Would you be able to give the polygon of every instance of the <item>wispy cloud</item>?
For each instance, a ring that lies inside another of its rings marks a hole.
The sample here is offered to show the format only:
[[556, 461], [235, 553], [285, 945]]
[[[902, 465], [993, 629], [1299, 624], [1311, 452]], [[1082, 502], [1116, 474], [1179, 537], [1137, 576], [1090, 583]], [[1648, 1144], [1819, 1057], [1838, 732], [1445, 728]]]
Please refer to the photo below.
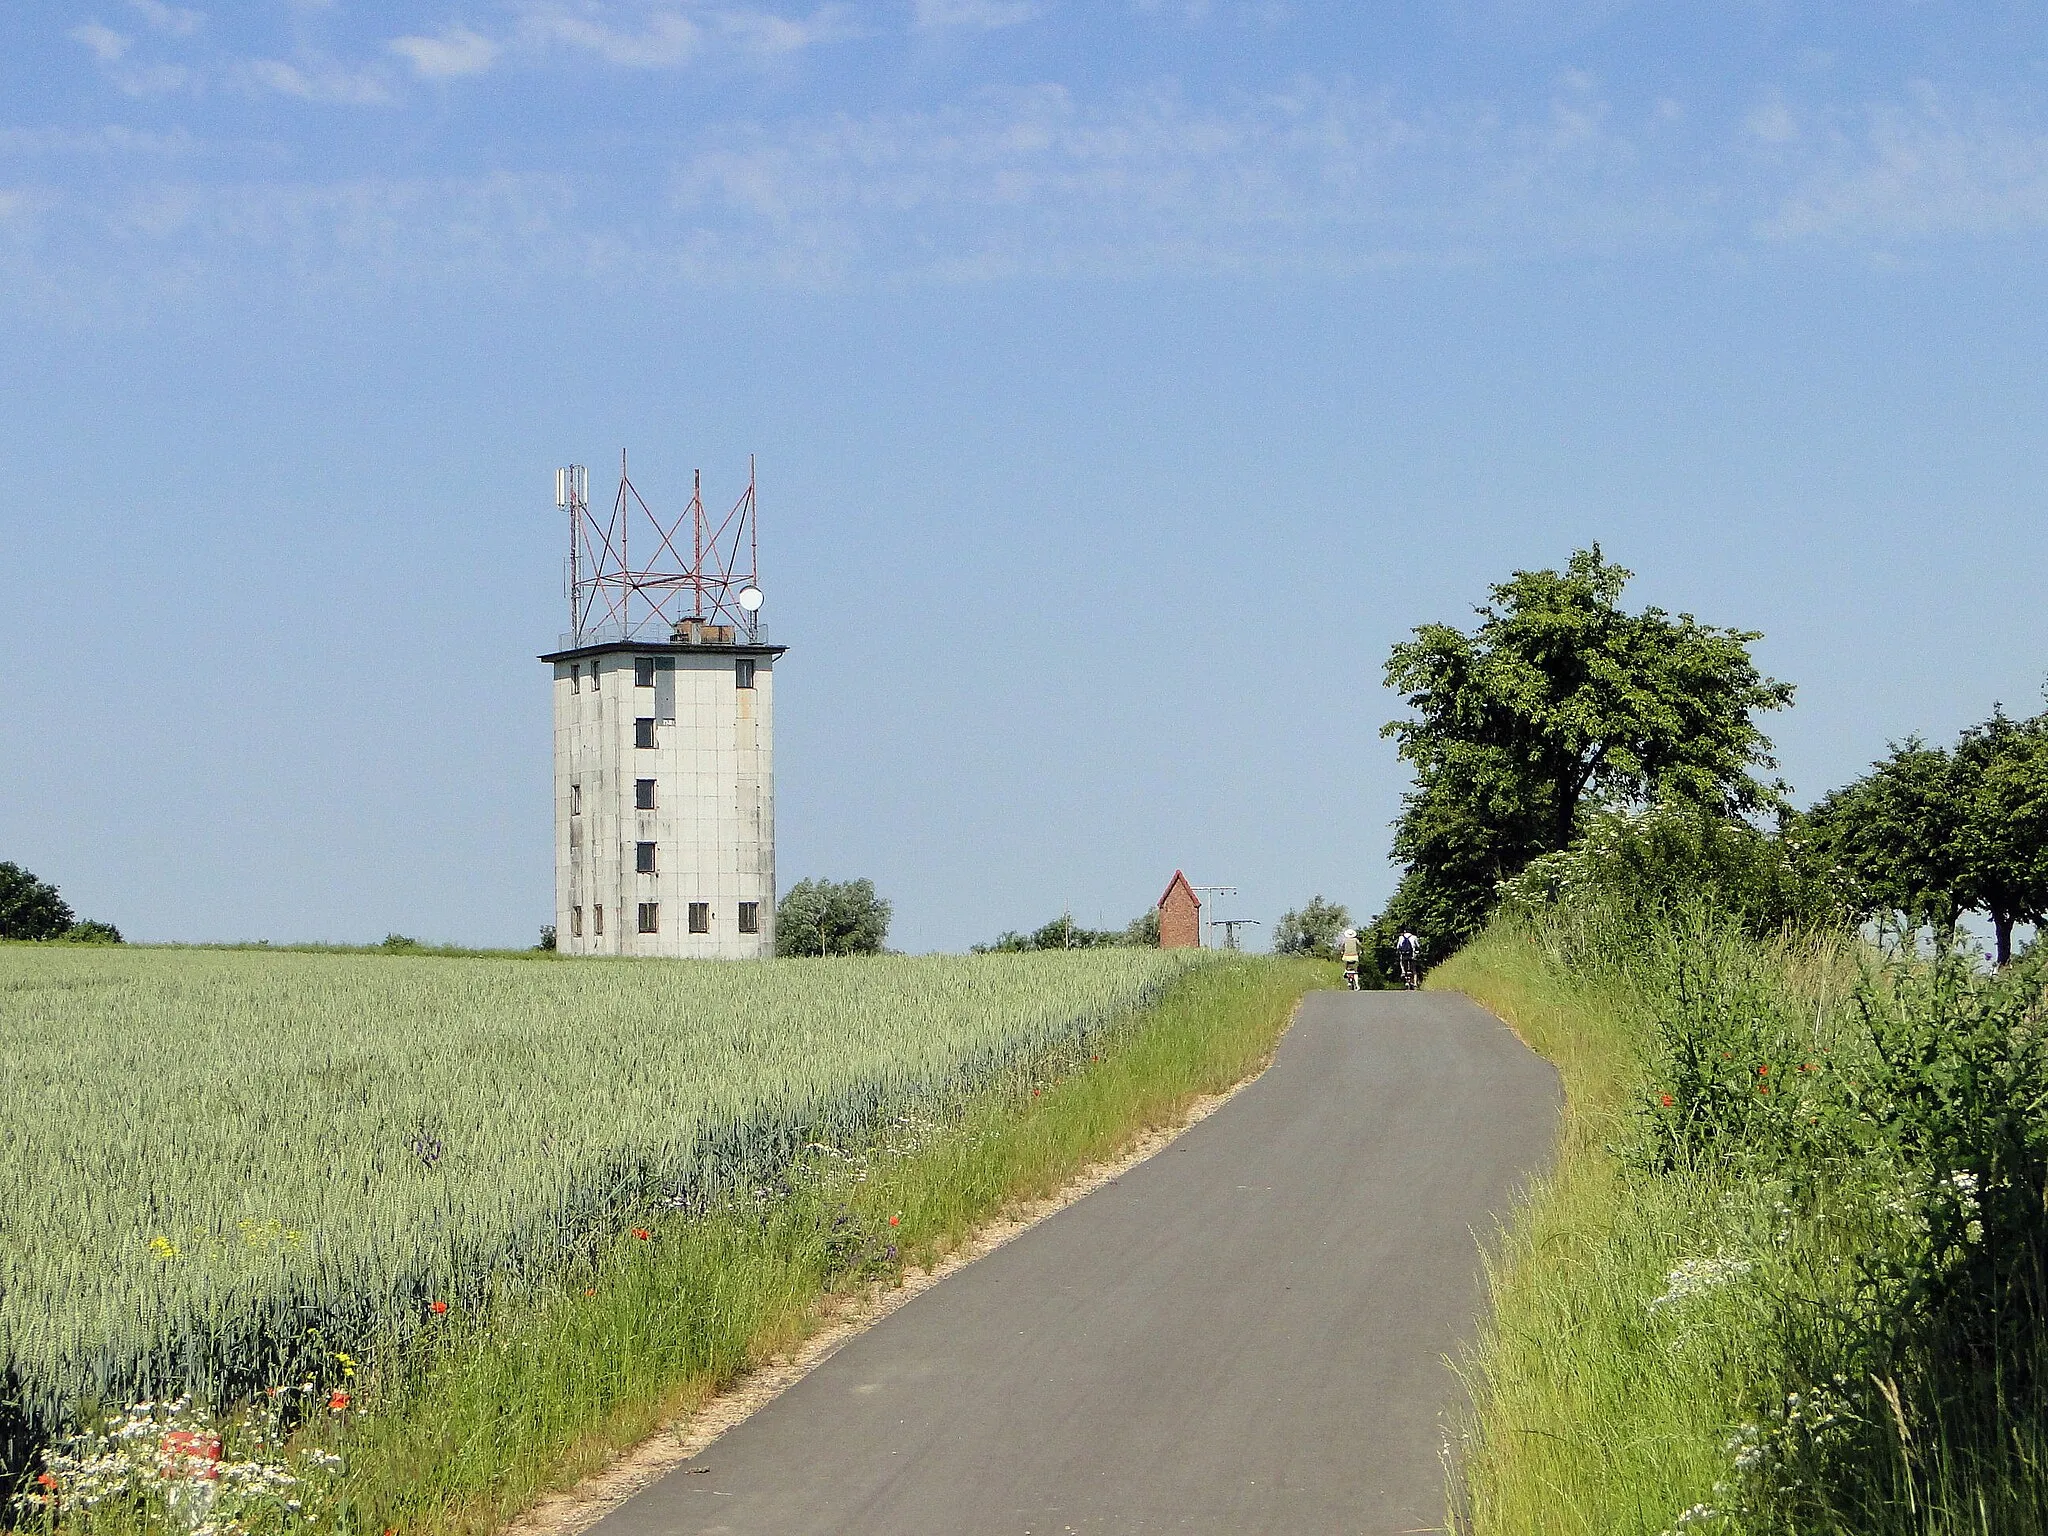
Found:
[[1665, 236], [1686, 214], [1659, 197], [1638, 195], [1636, 150], [1612, 124], [1590, 81], [1567, 82], [1544, 115], [1517, 123], [1481, 107], [1461, 113], [1406, 111], [1390, 96], [1304, 82], [1292, 90], [1222, 106], [1194, 106], [1172, 91], [1136, 93], [1089, 105], [1058, 85], [992, 93], [940, 112], [847, 116], [774, 130], [740, 130], [694, 156], [675, 176], [674, 202], [697, 236], [695, 245], [782, 268], [809, 260], [827, 282], [866, 265], [968, 277], [1008, 272], [1330, 269], [1519, 252], [1603, 248]]
[[125, 94], [139, 97], [163, 95], [188, 89], [195, 80], [191, 70], [180, 64], [141, 61], [131, 58], [134, 38], [97, 20], [90, 20], [71, 29], [67, 35], [87, 49], [110, 82]]
[[202, 12], [166, 4], [161, 0], [129, 0], [130, 6], [155, 30], [168, 36], [185, 37], [193, 35], [204, 25], [206, 18]]
[[803, 19], [755, 10], [729, 10], [718, 13], [717, 24], [721, 34], [750, 51], [771, 55], [797, 52], [818, 45], [858, 36], [861, 31], [851, 7], [841, 4], [827, 4]]
[[515, 29], [518, 40], [531, 48], [565, 47], [583, 50], [610, 64], [621, 67], [647, 69], [676, 67], [694, 56], [703, 42], [703, 32], [697, 23], [679, 9], [656, 10], [644, 15], [636, 24], [618, 24], [608, 8], [592, 4], [574, 5], [543, 3], [526, 5]]
[[390, 100], [390, 91], [384, 80], [373, 71], [349, 67], [324, 60], [308, 60], [297, 63], [261, 58], [241, 61], [233, 71], [241, 81], [258, 88], [310, 102], [347, 105], [378, 105]]
[[132, 45], [132, 38], [94, 19], [71, 29], [68, 35], [87, 49], [102, 67], [122, 62]]
[[1014, 26], [1031, 20], [1043, 13], [1044, 6], [1036, 0], [914, 0], [914, 17], [916, 25], [922, 28], [940, 28], [959, 27], [992, 30]]
[[[367, 177], [296, 185], [223, 179], [217, 155], [164, 166], [188, 141], [121, 129], [0, 131], [0, 156], [104, 153], [112, 170], [48, 181], [11, 221], [0, 303], [104, 278], [107, 292], [149, 291], [159, 269], [191, 284], [268, 273], [294, 283], [840, 284], [986, 280], [1021, 275], [1356, 272], [1397, 265], [1491, 263], [1732, 250], [1824, 241], [1883, 255], [1903, 241], [1969, 238], [2048, 226], [2048, 115], [2028, 101], [1954, 103], [1927, 87], [1854, 108], [1795, 96], [1758, 96], [1733, 113], [1657, 99], [1623, 109], [1591, 75], [1563, 74], [1540, 100], [1444, 102], [1322, 79], [1229, 96], [1154, 89], [1087, 93], [1056, 84], [985, 90], [924, 110], [847, 112], [693, 127], [683, 150], [651, 133], [636, 151], [570, 173], [489, 178]], [[385, 74], [306, 56], [219, 66], [219, 78], [315, 101], [379, 101], [403, 70], [438, 79], [503, 65], [531, 42], [511, 34], [479, 47], [454, 27], [393, 48]], [[639, 68], [738, 42], [722, 12], [567, 10], [556, 5], [520, 18], [566, 46]], [[0, 184], [18, 198], [24, 178], [0, 162]], [[821, 11], [810, 37], [848, 22]]]
[[1977, 237], [2048, 225], [2048, 127], [2039, 111], [1999, 102], [1978, 102], [1957, 109], [1934, 87], [1922, 82], [1905, 93], [1905, 99], [1829, 114], [1809, 137], [1812, 147], [1792, 166], [1796, 184], [1756, 226], [1763, 235], [1778, 240], [1812, 238], [1897, 240], [1950, 236]]
[[417, 75], [424, 79], [441, 80], [478, 74], [489, 70], [499, 59], [503, 49], [499, 43], [466, 27], [449, 25], [436, 35], [403, 36], [391, 40], [387, 48], [408, 61]]
[[617, 68], [653, 71], [687, 66], [716, 43], [763, 56], [785, 55], [860, 34], [856, 13], [847, 4], [827, 3], [804, 17], [747, 7], [714, 8], [668, 4], [627, 8], [591, 0], [518, 0], [508, 28], [498, 36], [464, 25], [451, 25], [433, 34], [412, 34], [391, 39], [386, 48], [406, 59], [419, 78], [441, 80], [480, 74], [506, 63], [542, 64], [572, 50]]
[[89, 155], [169, 157], [188, 155], [198, 146], [198, 140], [183, 127], [166, 132], [140, 131], [119, 125], [107, 125], [97, 130], [85, 131], [50, 128], [35, 129], [17, 128], [0, 129], [0, 155]]

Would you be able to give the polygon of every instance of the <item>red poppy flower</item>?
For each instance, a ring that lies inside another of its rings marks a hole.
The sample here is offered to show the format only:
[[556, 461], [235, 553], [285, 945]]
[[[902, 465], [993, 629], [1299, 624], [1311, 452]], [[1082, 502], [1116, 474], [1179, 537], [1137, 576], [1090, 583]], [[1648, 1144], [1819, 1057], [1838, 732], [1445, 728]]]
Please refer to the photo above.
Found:
[[331, 1394], [328, 1406], [332, 1411], [341, 1411], [346, 1409], [350, 1402], [350, 1395], [346, 1391], [336, 1390]]
[[57, 1486], [57, 1479], [51, 1474], [47, 1472], [38, 1475], [36, 1479], [37, 1484], [47, 1490], [54, 1490]]
[[431, 1303], [431, 1311], [437, 1315], [445, 1314], [449, 1309], [449, 1304], [444, 1300], [436, 1300]]
[[587, 1288], [583, 1294], [587, 1297], [594, 1297], [596, 1293], [595, 1287]]
[[1769, 1071], [1768, 1064], [1759, 1066], [1757, 1070], [1760, 1075], [1767, 1075]]
[[1669, 1093], [1662, 1095], [1662, 1106], [1671, 1108], [1674, 1104], [1674, 1098]]
[[888, 1224], [893, 1227], [899, 1225], [900, 1221], [900, 1215], [891, 1215], [888, 1219]]
[[651, 1239], [651, 1232], [642, 1226], [631, 1229], [630, 1235], [638, 1240], [646, 1241]]

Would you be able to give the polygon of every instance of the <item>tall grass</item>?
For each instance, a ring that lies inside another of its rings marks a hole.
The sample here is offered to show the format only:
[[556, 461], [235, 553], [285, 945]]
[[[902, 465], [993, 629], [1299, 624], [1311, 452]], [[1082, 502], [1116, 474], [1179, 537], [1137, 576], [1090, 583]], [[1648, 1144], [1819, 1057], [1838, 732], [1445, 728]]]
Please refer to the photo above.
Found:
[[928, 1114], [1056, 1050], [1074, 1050], [1162, 992], [1185, 962], [1162, 952], [762, 963], [580, 963], [8, 946], [0, 951], [0, 1430], [16, 1467], [31, 1446], [95, 1406], [186, 1391], [214, 1400], [326, 1370], [337, 1352], [415, 1332], [441, 1303], [473, 1312], [506, 1283], [533, 1284], [587, 1261], [630, 1222], [705, 1206], [780, 1175], [808, 1142], [851, 1140], [910, 1108]]
[[2037, 1532], [2048, 1528], [2044, 1345], [2048, 1070], [2038, 976], [1982, 977], [1958, 960], [1886, 959], [1843, 937], [1760, 940], [1709, 909], [1672, 907], [1647, 929], [1634, 913], [1618, 946], [1596, 901], [1501, 922], [1431, 979], [1484, 1001], [1562, 1068], [1569, 1100], [1563, 1157], [1510, 1232], [1493, 1270], [1494, 1314], [1468, 1368], [1477, 1404], [1465, 1464], [1474, 1532]]

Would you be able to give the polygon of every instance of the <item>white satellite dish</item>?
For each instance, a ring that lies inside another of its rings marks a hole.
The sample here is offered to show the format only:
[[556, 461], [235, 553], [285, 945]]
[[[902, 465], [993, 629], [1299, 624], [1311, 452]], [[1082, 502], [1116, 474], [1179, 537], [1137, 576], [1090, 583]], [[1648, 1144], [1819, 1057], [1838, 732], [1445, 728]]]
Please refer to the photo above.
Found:
[[750, 585], [741, 590], [738, 596], [738, 602], [742, 609], [750, 613], [758, 611], [762, 607], [764, 600], [763, 592], [757, 587]]

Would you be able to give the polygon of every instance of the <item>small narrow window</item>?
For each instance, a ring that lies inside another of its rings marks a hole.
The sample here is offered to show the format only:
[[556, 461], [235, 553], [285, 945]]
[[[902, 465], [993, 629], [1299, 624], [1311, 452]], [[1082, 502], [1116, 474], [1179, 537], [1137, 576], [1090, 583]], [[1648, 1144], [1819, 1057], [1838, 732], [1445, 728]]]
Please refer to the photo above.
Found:
[[580, 783], [571, 783], [571, 815], [580, 815], [582, 810], [582, 799]]
[[635, 742], [636, 748], [652, 749], [656, 746], [655, 721], [653, 717], [640, 717], [635, 720]]
[[592, 683], [593, 691], [601, 691], [601, 673], [599, 661], [593, 660], [590, 670], [590, 679]]
[[735, 674], [736, 688], [744, 690], [753, 689], [755, 685], [755, 662], [751, 659], [742, 658], [735, 661]]
[[571, 908], [571, 933], [573, 937], [581, 937], [583, 933], [583, 909], [580, 904]]
[[572, 693], [580, 693], [581, 669], [580, 664], [572, 664], [569, 675], [572, 686]]
[[691, 902], [689, 906], [688, 919], [690, 933], [709, 933], [710, 910], [708, 902]]
[[659, 904], [652, 902], [638, 903], [638, 932], [645, 934], [651, 934], [659, 931]]
[[601, 937], [605, 931], [605, 910], [602, 904], [596, 904], [593, 909], [594, 923], [594, 934]]
[[757, 934], [759, 930], [759, 904], [755, 902], [739, 902], [738, 907], [738, 930], [744, 934]]
[[650, 841], [642, 841], [635, 844], [635, 873], [650, 874], [656, 873], [656, 855], [657, 843]]
[[655, 684], [655, 660], [651, 657], [637, 657], [634, 661], [634, 675], [636, 687], [652, 688]]
[[655, 786], [657, 782], [649, 777], [635, 780], [635, 810], [650, 811], [656, 808]]

